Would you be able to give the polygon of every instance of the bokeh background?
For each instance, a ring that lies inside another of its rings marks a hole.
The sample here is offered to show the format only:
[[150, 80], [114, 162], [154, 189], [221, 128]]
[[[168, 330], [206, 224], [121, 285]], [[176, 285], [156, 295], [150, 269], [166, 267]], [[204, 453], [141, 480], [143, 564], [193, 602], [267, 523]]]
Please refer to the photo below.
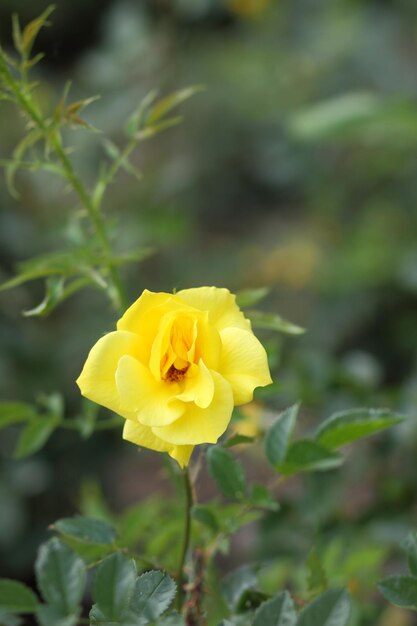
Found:
[[[260, 428], [269, 415], [300, 399], [304, 402], [299, 432], [306, 432], [334, 410], [361, 405], [392, 408], [411, 416], [409, 421], [391, 432], [353, 447], [343, 470], [291, 482], [279, 494], [282, 510], [240, 532], [219, 567], [225, 572], [247, 560], [265, 559], [264, 586], [288, 585], [302, 593], [306, 575], [304, 563], [313, 544], [318, 548], [330, 580], [349, 585], [356, 601], [352, 626], [409, 626], [417, 623], [411, 613], [388, 607], [373, 586], [378, 577], [406, 568], [399, 544], [416, 525], [417, 277], [417, 6], [415, 0], [71, 0], [58, 0], [51, 27], [42, 32], [36, 48], [47, 53], [37, 72], [43, 83], [38, 95], [45, 108], [57, 100], [67, 78], [72, 78], [71, 99], [99, 94], [102, 98], [90, 107], [85, 117], [118, 144], [122, 139], [124, 121], [148, 91], [156, 88], [163, 94], [187, 85], [204, 84], [207, 89], [182, 106], [183, 124], [142, 145], [134, 160], [145, 176], [140, 183], [121, 173], [105, 201], [116, 250], [151, 245], [155, 254], [124, 272], [132, 301], [145, 287], [161, 291], [213, 283], [235, 290], [267, 286], [272, 289], [263, 306], [308, 329], [304, 336], [295, 338], [263, 333], [277, 385], [246, 411], [247, 429]], [[104, 515], [103, 493], [112, 512], [118, 512], [161, 489], [171, 494], [159, 457], [122, 442], [117, 431], [99, 433], [83, 443], [75, 433], [58, 431], [41, 453], [19, 461], [10, 458], [19, 428], [0, 431], [0, 575], [30, 580], [37, 544], [46, 538], [48, 523], [79, 510]], [[21, 311], [39, 303], [44, 291], [37, 282], [0, 295], [0, 390], [2, 399], [32, 401], [40, 395], [61, 392], [69, 418], [81, 410], [75, 381], [89, 347], [115, 324], [115, 315], [99, 293], [83, 290], [45, 319], [22, 318]], [[73, 197], [55, 180], [39, 175], [18, 177], [19, 200], [11, 199], [4, 184], [0, 184], [0, 237], [1, 277], [11, 276], [17, 263], [45, 251], [62, 250], [80, 228]], [[71, 135], [75, 162], [88, 184], [100, 159], [100, 137], [80, 131]], [[10, 47], [10, 15], [16, 11], [24, 24], [47, 8], [45, 0], [0, 0], [0, 38]], [[9, 157], [22, 132], [22, 119], [5, 103], [0, 110], [0, 158]], [[239, 452], [255, 476], [270, 475], [257, 449]], [[163, 555], [179, 528], [170, 528], [163, 544], [153, 548]], [[170, 527], [156, 503], [149, 508]], [[202, 495], [210, 493], [210, 481], [203, 480]], [[279, 564], [267, 566], [273, 556]]]

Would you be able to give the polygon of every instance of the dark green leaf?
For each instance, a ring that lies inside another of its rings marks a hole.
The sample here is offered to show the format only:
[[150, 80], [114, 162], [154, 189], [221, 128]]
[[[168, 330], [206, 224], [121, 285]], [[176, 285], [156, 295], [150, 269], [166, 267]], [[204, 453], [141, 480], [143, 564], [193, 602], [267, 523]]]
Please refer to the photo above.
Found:
[[320, 425], [316, 434], [316, 440], [328, 448], [336, 448], [352, 442], [356, 440], [373, 434], [403, 421], [405, 418], [386, 409], [372, 409], [360, 408], [337, 413], [331, 416]]
[[295, 626], [297, 617], [293, 601], [287, 591], [283, 591], [275, 597], [265, 602], [257, 609], [253, 623], [253, 626]]
[[136, 577], [136, 567], [134, 561], [126, 558], [118, 552], [109, 556], [101, 563], [97, 569], [93, 589], [93, 595], [96, 602], [96, 607], [102, 614], [107, 621], [120, 620], [127, 611], [134, 589]]
[[255, 310], [246, 311], [246, 315], [251, 321], [254, 328], [271, 330], [290, 335], [300, 335], [305, 333], [305, 329], [284, 319], [280, 315]]
[[201, 505], [195, 505], [192, 509], [192, 517], [200, 523], [206, 526], [214, 532], [219, 532], [219, 524], [217, 519], [215, 515], [208, 506]]
[[5, 402], [0, 404], [0, 428], [3, 428], [15, 423], [29, 420], [37, 416], [36, 410], [30, 405], [22, 403]]
[[247, 289], [239, 291], [236, 295], [236, 302], [240, 308], [244, 308], [249, 306], [253, 306], [262, 300], [270, 293], [270, 289], [266, 287], [259, 287], [261, 288]]
[[53, 524], [53, 528], [64, 535], [75, 539], [83, 543], [99, 545], [112, 544], [116, 537], [116, 532], [112, 526], [103, 520], [78, 516], [76, 517], [60, 519]]
[[77, 613], [84, 591], [86, 580], [86, 572], [82, 560], [77, 556], [65, 545], [56, 538], [52, 538], [40, 547], [35, 566], [37, 584], [45, 601], [66, 616]]
[[35, 611], [38, 605], [38, 598], [31, 589], [22, 583], [17, 581], [6, 579], [0, 579], [0, 609], [7, 612], [14, 613], [31, 613]]
[[250, 566], [245, 565], [226, 576], [221, 582], [221, 590], [224, 597], [231, 612], [235, 612], [238, 606], [242, 596], [248, 589], [256, 589], [258, 582], [253, 570]]
[[151, 570], [143, 574], [137, 579], [130, 607], [132, 612], [136, 615], [143, 617], [148, 621], [153, 621], [159, 617], [169, 606], [172, 602], [176, 594], [176, 585], [172, 578], [162, 571]]
[[278, 511], [280, 508], [280, 506], [273, 495], [264, 485], [255, 483], [252, 486], [250, 495], [249, 500], [252, 506], [261, 508], [273, 511]]
[[377, 585], [380, 591], [387, 600], [393, 604], [403, 608], [408, 608], [417, 610], [417, 578], [409, 576], [392, 576], [381, 581]]
[[329, 470], [340, 466], [344, 460], [342, 456], [338, 453], [328, 449], [312, 440], [305, 439], [294, 442], [289, 449], [284, 463], [276, 467], [283, 475], [288, 475], [300, 472], [321, 471]]
[[48, 415], [44, 416], [40, 416], [33, 419], [26, 425], [18, 440], [15, 452], [15, 457], [19, 459], [31, 455], [38, 451], [44, 446], [59, 422], [58, 418], [54, 415]]
[[272, 466], [276, 467], [284, 462], [286, 457], [287, 451], [291, 438], [293, 432], [299, 409], [299, 405], [297, 404], [290, 407], [280, 414], [277, 419], [268, 430], [265, 437], [264, 447], [266, 456]]
[[343, 589], [333, 589], [327, 591], [316, 599], [302, 610], [297, 621], [297, 626], [347, 626], [350, 614], [350, 600], [347, 592]]
[[207, 455], [209, 472], [215, 480], [218, 486], [224, 495], [231, 498], [240, 500], [244, 497], [245, 491], [245, 475], [241, 463], [234, 459], [230, 453], [223, 448], [218, 446], [213, 446], [209, 448]]
[[409, 570], [412, 575], [417, 577], [417, 532], [413, 532], [409, 534], [404, 543], [404, 547], [407, 553], [408, 562]]
[[226, 448], [235, 447], [233, 446], [244, 444], [253, 443], [256, 439], [255, 437], [238, 434], [236, 434], [231, 437], [225, 441], [222, 445]]

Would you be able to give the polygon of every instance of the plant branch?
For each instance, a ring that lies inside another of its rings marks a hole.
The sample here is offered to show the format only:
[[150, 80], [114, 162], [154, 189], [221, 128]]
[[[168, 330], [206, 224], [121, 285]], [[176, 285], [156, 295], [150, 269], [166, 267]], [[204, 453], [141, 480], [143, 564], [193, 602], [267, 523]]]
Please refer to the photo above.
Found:
[[189, 550], [191, 535], [191, 510], [193, 503], [193, 495], [189, 472], [187, 468], [185, 468], [182, 474], [184, 490], [184, 502], [185, 506], [184, 529], [183, 540], [179, 564], [177, 572], [177, 578], [178, 590], [176, 603], [178, 612], [180, 612], [183, 606], [184, 594], [184, 585], [185, 581], [184, 576], [184, 568], [188, 551]]

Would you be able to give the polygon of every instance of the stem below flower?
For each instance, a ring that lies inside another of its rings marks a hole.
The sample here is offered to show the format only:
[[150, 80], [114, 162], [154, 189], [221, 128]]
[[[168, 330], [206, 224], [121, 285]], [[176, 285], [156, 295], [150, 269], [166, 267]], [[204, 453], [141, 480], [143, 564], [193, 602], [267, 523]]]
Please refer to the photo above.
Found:
[[182, 609], [184, 597], [184, 589], [183, 589], [185, 580], [184, 573], [184, 567], [190, 543], [191, 533], [191, 510], [193, 503], [193, 498], [192, 487], [188, 468], [185, 468], [182, 474], [184, 488], [185, 504], [184, 530], [181, 554], [177, 574], [178, 594], [177, 592], [176, 606], [179, 613]]

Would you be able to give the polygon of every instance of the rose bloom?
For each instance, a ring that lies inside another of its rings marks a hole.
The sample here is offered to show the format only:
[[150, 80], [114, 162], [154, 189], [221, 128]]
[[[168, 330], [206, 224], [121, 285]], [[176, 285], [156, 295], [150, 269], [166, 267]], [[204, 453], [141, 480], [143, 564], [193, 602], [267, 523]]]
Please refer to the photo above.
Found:
[[145, 291], [127, 310], [117, 323], [117, 330], [102, 337], [92, 348], [77, 382], [82, 395], [106, 407], [125, 418], [123, 438], [140, 446], [167, 453], [183, 467], [188, 464], [194, 445], [205, 443], [216, 443], [229, 424], [234, 406], [249, 402], [256, 387], [270, 385], [271, 381], [265, 349], [251, 331], [251, 325], [237, 306], [234, 296], [225, 288], [199, 287], [180, 291], [174, 294]]

